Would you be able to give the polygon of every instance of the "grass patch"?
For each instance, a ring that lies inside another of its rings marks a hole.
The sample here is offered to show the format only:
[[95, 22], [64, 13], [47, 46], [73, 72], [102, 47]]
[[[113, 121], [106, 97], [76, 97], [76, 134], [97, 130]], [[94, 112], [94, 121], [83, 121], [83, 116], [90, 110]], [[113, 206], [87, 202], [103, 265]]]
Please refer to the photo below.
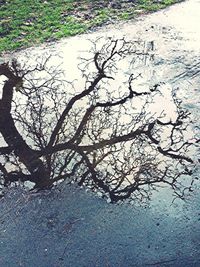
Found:
[[0, 53], [10, 50], [14, 50], [19, 48], [31, 46], [46, 41], [51, 41], [85, 32], [93, 27], [100, 26], [108, 22], [118, 20], [128, 20], [141, 13], [158, 10], [179, 1], [180, 0], [163, 0], [158, 2], [150, 0], [138, 0], [133, 3], [125, 1], [115, 2], [119, 5], [111, 5], [112, 2], [107, 0], [103, 1], [93, 0], [78, 1], [70, 0], [9, 0], [5, 1], [1, 0], [0, 5]]

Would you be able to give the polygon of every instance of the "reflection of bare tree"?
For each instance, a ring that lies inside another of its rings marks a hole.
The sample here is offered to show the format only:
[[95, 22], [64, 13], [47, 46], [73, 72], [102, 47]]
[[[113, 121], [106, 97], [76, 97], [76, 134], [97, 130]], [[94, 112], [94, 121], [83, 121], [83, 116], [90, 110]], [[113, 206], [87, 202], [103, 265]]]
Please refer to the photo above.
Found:
[[[136, 77], [132, 74], [126, 74], [126, 83], [121, 87], [115, 83], [116, 76], [121, 75], [116, 65], [128, 55], [138, 56], [140, 53], [136, 51], [133, 44], [124, 40], [111, 40], [100, 49], [96, 51], [92, 59], [85, 59], [82, 71], [83, 76], [86, 81], [84, 89], [74, 93], [66, 88], [62, 79], [62, 74], [57, 68], [47, 67], [48, 59], [42, 60], [31, 69], [20, 65], [15, 61], [0, 66], [0, 75], [7, 77], [3, 85], [0, 106], [0, 133], [7, 145], [0, 148], [1, 161], [0, 165], [1, 179], [2, 186], [7, 186], [19, 180], [33, 182], [38, 189], [48, 188], [59, 181], [76, 182], [80, 185], [85, 185], [93, 190], [97, 190], [110, 197], [113, 202], [131, 197], [136, 198], [147, 197], [156, 184], [165, 183], [171, 186], [180, 198], [186, 187], [181, 186], [182, 176], [192, 176], [193, 161], [187, 154], [193, 143], [185, 139], [184, 132], [188, 126], [188, 112], [180, 108], [180, 103], [176, 98], [175, 94], [172, 95], [173, 103], [176, 108], [176, 117], [172, 121], [163, 113], [158, 114], [150, 112], [148, 108], [154, 101], [156, 96], [160, 94], [159, 85], [144, 91], [134, 89], [133, 84]], [[87, 71], [91, 65], [95, 68], [89, 74]], [[192, 180], [187, 184], [187, 188], [191, 189]]]

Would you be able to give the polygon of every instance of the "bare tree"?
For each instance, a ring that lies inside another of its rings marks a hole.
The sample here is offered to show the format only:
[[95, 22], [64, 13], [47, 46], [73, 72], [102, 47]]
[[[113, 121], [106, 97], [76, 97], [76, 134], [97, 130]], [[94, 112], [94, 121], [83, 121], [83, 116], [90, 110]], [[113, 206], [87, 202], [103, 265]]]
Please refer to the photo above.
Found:
[[[73, 86], [63, 81], [62, 72], [53, 67], [47, 67], [48, 58], [40, 60], [33, 68], [20, 64], [15, 60], [0, 65], [0, 76], [6, 77], [2, 87], [2, 94], [0, 102], [0, 133], [5, 145], [0, 148], [0, 171], [2, 188], [18, 181], [24, 182], [28, 181], [34, 183], [34, 188], [40, 189], [49, 188], [60, 181], [73, 182], [88, 187], [95, 191], [99, 191], [110, 198], [112, 202], [129, 198], [141, 198], [148, 197], [152, 189], [161, 184], [168, 184], [179, 197], [183, 197], [186, 189], [190, 190], [193, 182], [192, 173], [194, 166], [192, 154], [188, 154], [192, 146], [197, 141], [187, 139], [184, 133], [187, 129], [190, 121], [188, 112], [181, 107], [181, 102], [176, 98], [176, 93], [172, 91], [171, 98], [172, 105], [175, 109], [175, 115], [172, 121], [165, 112], [154, 112], [152, 107], [155, 100], [161, 93], [162, 86], [157, 84], [146, 89], [134, 89], [134, 82], [138, 78], [130, 70], [126, 73], [124, 82], [121, 87], [114, 81], [122, 75], [116, 65], [126, 57], [134, 56], [130, 63], [143, 53], [137, 50], [135, 43], [127, 42], [123, 40], [109, 40], [99, 51], [95, 50], [92, 58], [83, 59], [84, 67], [79, 66], [85, 81], [85, 87], [77, 92], [73, 91]], [[186, 181], [185, 186], [181, 184]]]

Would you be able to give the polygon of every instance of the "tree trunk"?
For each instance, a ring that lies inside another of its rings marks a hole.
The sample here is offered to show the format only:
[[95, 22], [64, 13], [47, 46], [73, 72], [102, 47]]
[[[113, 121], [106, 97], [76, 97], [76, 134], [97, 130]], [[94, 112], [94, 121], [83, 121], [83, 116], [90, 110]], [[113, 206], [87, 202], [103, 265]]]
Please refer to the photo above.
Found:
[[42, 160], [38, 158], [37, 152], [30, 147], [25, 141], [20, 134], [15, 125], [11, 113], [11, 107], [13, 95], [13, 89], [21, 79], [21, 78], [15, 75], [9, 68], [6, 64], [2, 64], [4, 68], [0, 69], [0, 74], [4, 74], [8, 79], [5, 83], [3, 87], [2, 99], [0, 101], [0, 132], [8, 146], [11, 148], [14, 153], [19, 159], [20, 162], [24, 164], [31, 175], [27, 175], [27, 179], [35, 183], [35, 187], [42, 188], [46, 187], [50, 185], [50, 176]]

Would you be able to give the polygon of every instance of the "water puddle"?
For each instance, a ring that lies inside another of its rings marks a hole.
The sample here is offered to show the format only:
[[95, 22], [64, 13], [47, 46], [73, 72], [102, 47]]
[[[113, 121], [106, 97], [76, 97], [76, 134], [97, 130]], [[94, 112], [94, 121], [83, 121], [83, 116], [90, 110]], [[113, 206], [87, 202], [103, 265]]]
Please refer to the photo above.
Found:
[[[110, 26], [95, 32], [62, 40], [56, 43], [45, 44], [41, 46], [28, 49], [17, 53], [5, 55], [5, 61], [13, 57], [32, 65], [34, 58], [41, 58], [47, 55], [59, 55], [50, 59], [50, 64], [53, 66], [61, 65], [67, 80], [74, 81], [74, 87], [77, 92], [83, 90], [84, 86], [84, 80], [81, 76], [81, 72], [77, 67], [80, 63], [80, 58], [88, 57], [88, 53], [95, 45], [97, 49], [105, 43], [108, 38], [119, 39], [124, 38], [132, 41], [134, 40], [143, 44], [143, 49], [149, 53], [149, 58], [144, 58], [142, 64], [136, 63], [131, 70], [127, 69], [130, 60], [123, 62], [122, 68], [127, 74], [134, 71], [134, 75], [141, 75], [136, 81], [136, 86], [142, 90], [150, 87], [156, 84], [164, 84], [163, 94], [158, 98], [153, 101], [158, 104], [150, 107], [151, 112], [159, 114], [163, 112], [168, 114], [167, 120], [173, 120], [175, 116], [176, 111], [173, 105], [171, 105], [171, 89], [179, 88], [179, 95], [183, 101], [184, 105], [189, 106], [191, 111], [197, 121], [197, 111], [200, 107], [199, 102], [200, 90], [199, 86], [200, 82], [200, 5], [200, 1], [196, 0], [191, 0], [171, 7], [163, 11], [141, 17], [135, 21], [127, 23], [121, 23], [115, 26]], [[120, 84], [123, 89], [123, 82], [120, 75], [117, 81], [117, 78], [112, 86], [113, 87]], [[142, 103], [137, 102], [135, 106]]]

